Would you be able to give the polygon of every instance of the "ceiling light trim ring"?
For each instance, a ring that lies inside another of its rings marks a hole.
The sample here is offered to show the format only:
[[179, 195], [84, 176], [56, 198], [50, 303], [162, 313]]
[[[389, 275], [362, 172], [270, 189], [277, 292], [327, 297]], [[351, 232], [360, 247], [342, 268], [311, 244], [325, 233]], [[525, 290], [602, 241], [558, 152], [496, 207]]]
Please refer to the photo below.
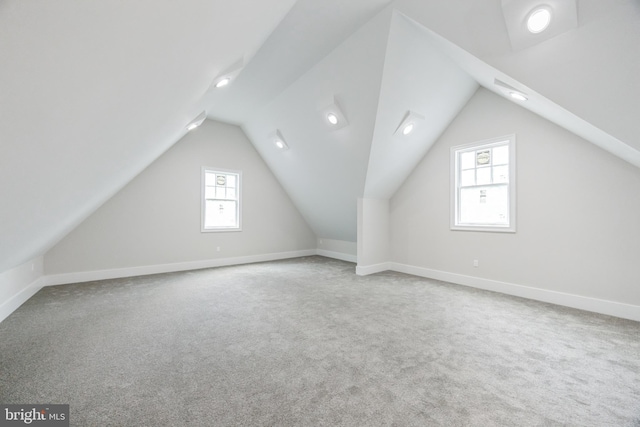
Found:
[[207, 116], [205, 111], [207, 110], [203, 111], [186, 126], [186, 130], [189, 131], [193, 130], [200, 126], [203, 123]]
[[396, 129], [394, 133], [395, 135], [399, 135], [403, 137], [408, 137], [415, 129], [420, 121], [424, 120], [423, 116], [410, 110], [405, 114], [405, 115], [399, 125]]
[[331, 99], [332, 102], [319, 110], [322, 115], [323, 120], [328, 127], [332, 130], [337, 130], [345, 127], [349, 125], [349, 123], [338, 101], [334, 95]]
[[275, 130], [275, 131], [271, 133], [270, 138], [278, 150], [283, 151], [285, 151], [289, 149], [289, 147], [284, 138], [279, 130]]
[[528, 31], [532, 34], [536, 35], [542, 33], [549, 28], [550, 25], [553, 18], [552, 9], [547, 5], [538, 5], [531, 10], [527, 15], [525, 22], [525, 26]]

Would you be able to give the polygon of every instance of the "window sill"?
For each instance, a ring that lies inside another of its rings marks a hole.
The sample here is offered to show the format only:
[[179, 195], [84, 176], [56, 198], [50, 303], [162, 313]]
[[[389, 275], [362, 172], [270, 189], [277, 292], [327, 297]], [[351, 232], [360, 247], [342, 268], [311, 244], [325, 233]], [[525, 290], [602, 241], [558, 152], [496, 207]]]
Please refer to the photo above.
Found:
[[456, 231], [468, 231], [485, 232], [508, 233], [516, 233], [516, 230], [514, 226], [505, 227], [495, 226], [469, 226], [457, 225], [455, 226], [451, 226], [449, 230]]
[[241, 232], [243, 228], [216, 228], [214, 229], [201, 229], [201, 233], [210, 233], [229, 232]]

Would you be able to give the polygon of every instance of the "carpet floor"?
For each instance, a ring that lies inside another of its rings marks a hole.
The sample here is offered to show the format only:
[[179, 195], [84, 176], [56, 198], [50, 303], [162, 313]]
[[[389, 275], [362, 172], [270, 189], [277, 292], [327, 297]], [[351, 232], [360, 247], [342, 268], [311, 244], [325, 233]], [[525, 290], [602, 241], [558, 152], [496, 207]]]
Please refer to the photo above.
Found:
[[0, 324], [0, 403], [51, 403], [70, 404], [72, 426], [633, 426], [640, 427], [640, 323], [392, 272], [363, 277], [355, 276], [353, 264], [321, 257], [308, 257], [274, 262], [50, 287], [44, 288]]

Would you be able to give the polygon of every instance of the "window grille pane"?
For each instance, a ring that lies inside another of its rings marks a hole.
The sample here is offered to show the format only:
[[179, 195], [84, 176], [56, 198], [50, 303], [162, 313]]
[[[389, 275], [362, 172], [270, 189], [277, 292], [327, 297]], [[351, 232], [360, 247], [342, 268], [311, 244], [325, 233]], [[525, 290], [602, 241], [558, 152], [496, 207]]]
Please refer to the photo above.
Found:
[[216, 187], [215, 196], [216, 199], [222, 199], [226, 198], [226, 191], [224, 187]]
[[469, 225], [478, 224], [503, 225], [508, 225], [508, 214], [509, 210], [508, 189], [508, 185], [494, 185], [481, 187], [463, 188], [460, 191], [460, 223]]
[[208, 186], [214, 186], [215, 184], [215, 173], [207, 172], [205, 174], [205, 185]]
[[215, 187], [211, 187], [207, 186], [206, 188], [205, 186], [205, 199], [211, 199], [215, 198]]
[[475, 152], [471, 151], [472, 152], [463, 152], [460, 156], [460, 161], [461, 169], [463, 170], [467, 169], [471, 169], [475, 167]]
[[491, 150], [481, 150], [476, 152], [476, 165], [479, 166], [485, 166], [490, 164], [491, 160]]
[[506, 166], [498, 166], [493, 168], [493, 182], [496, 183], [506, 183], [508, 182], [509, 174], [509, 167], [505, 165]]
[[222, 174], [217, 174], [216, 177], [216, 185], [219, 186], [223, 187], [226, 185], [226, 181], [227, 181], [226, 175]]
[[461, 174], [460, 181], [460, 185], [463, 186], [468, 186], [475, 185], [475, 169], [471, 169], [471, 170], [462, 171]]
[[502, 146], [493, 148], [493, 164], [495, 165], [499, 165], [508, 164], [509, 158], [509, 147], [505, 145], [506, 146]]
[[478, 168], [477, 171], [477, 185], [482, 185], [491, 184], [491, 168], [487, 167], [483, 168]]

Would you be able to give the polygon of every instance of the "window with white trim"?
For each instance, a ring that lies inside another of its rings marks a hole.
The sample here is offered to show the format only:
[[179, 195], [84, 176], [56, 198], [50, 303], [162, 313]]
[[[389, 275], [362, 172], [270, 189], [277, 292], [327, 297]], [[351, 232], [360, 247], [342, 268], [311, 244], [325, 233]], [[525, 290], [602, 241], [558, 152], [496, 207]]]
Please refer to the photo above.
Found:
[[465, 230], [515, 232], [516, 228], [515, 204], [516, 200], [515, 163], [515, 134], [503, 137], [451, 148], [451, 230]]
[[202, 167], [202, 218], [201, 231], [205, 232], [228, 231], [241, 231], [241, 172], [214, 168]]

